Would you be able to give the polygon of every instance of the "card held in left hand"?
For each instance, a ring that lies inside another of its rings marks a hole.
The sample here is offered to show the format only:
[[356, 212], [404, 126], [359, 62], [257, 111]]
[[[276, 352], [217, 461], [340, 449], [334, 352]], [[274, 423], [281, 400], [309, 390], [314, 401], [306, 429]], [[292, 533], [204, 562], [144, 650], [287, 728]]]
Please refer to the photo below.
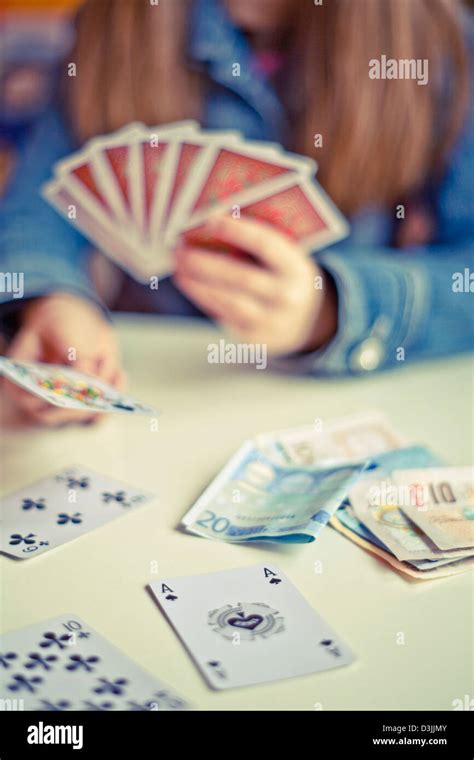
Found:
[[294, 677], [349, 665], [354, 659], [348, 648], [279, 569], [272, 564], [254, 566], [203, 575], [159, 580], [149, 584], [154, 596], [211, 687], [219, 690]]
[[65, 614], [0, 637], [0, 702], [4, 709], [59, 711], [77, 710], [82, 711], [166, 711], [191, 709], [189, 704], [167, 686], [139, 666], [74, 614]]
[[131, 414], [140, 414], [153, 415], [157, 414], [155, 409], [132, 398], [100, 380], [85, 373], [77, 371], [73, 367], [44, 363], [24, 362], [16, 361], [0, 356], [0, 373], [10, 380], [24, 389], [51, 404], [64, 408], [94, 413], [101, 412], [119, 412]]
[[0, 509], [0, 551], [18, 559], [26, 559], [43, 553], [105, 524], [137, 507], [149, 502], [155, 495], [93, 471], [85, 467], [75, 465], [25, 487], [14, 493], [2, 498]]

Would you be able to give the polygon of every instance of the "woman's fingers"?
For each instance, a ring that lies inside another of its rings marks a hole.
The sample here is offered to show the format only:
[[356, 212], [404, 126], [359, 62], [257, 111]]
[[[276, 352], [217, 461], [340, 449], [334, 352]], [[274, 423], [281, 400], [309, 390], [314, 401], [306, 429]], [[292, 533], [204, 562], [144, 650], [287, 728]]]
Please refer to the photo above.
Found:
[[119, 368], [113, 371], [108, 381], [112, 386], [122, 391], [126, 387], [127, 379], [126, 373], [123, 369]]
[[85, 411], [72, 410], [54, 407], [53, 405], [47, 404], [46, 406], [35, 410], [27, 414], [28, 421], [47, 427], [62, 427], [73, 424], [80, 424], [85, 425], [94, 423], [100, 415]]
[[285, 275], [292, 274], [294, 269], [296, 248], [293, 241], [270, 225], [262, 221], [244, 217], [237, 219], [222, 215], [218, 215], [209, 218], [205, 225], [206, 232], [223, 242], [244, 250], [252, 254], [257, 258], [267, 267], [273, 271]]
[[228, 289], [217, 288], [187, 277], [183, 275], [178, 278], [179, 285], [192, 301], [217, 320], [236, 328], [239, 332], [251, 329], [264, 318], [264, 308], [256, 300], [244, 293]]
[[252, 264], [234, 259], [224, 253], [212, 252], [197, 248], [188, 248], [177, 251], [177, 271], [192, 279], [209, 284], [213, 284], [217, 288], [228, 288], [245, 292], [270, 304], [278, 301], [278, 279], [270, 272]]
[[103, 354], [98, 361], [96, 374], [98, 378], [115, 387], [120, 387], [120, 383], [124, 384], [125, 378], [125, 372], [121, 369], [118, 351], [112, 351]]
[[33, 414], [49, 405], [37, 396], [32, 394], [8, 379], [3, 377], [3, 381], [5, 392], [12, 401], [26, 414]]
[[[34, 421], [47, 427], [60, 427], [72, 424], [80, 424], [84, 425], [97, 423], [106, 419], [107, 415], [101, 412], [97, 413], [92, 410], [79, 410], [58, 408], [46, 403], [46, 405], [32, 410], [31, 416]], [[73, 368], [99, 378], [104, 382], [114, 387], [120, 388], [124, 381], [124, 372], [113, 363], [108, 364], [101, 358], [86, 357], [77, 362]]]
[[[14, 360], [23, 361], [37, 361], [41, 360], [41, 341], [37, 333], [26, 329], [22, 329], [17, 333], [10, 346], [8, 352], [8, 357]], [[12, 400], [22, 411], [25, 415], [34, 415], [45, 406], [45, 402], [38, 397], [30, 393], [5, 377], [4, 380], [4, 388], [6, 393]]]
[[8, 357], [21, 361], [39, 361], [41, 356], [42, 343], [39, 335], [34, 331], [26, 329], [21, 329], [14, 338], [8, 350]]
[[[4, 377], [5, 391], [18, 407], [22, 416], [32, 422], [49, 427], [59, 427], [71, 424], [90, 424], [104, 416], [88, 410], [78, 410], [58, 408], [10, 381]], [[55, 348], [47, 357], [50, 363], [62, 364], [66, 362], [68, 367], [87, 374], [101, 378], [105, 382], [118, 388], [124, 381], [123, 373], [119, 366], [117, 352], [113, 350], [103, 356], [82, 354], [76, 362], [68, 362], [67, 346]], [[46, 348], [36, 333], [28, 330], [20, 330], [10, 347], [9, 356], [20, 361], [40, 361], [45, 359]]]

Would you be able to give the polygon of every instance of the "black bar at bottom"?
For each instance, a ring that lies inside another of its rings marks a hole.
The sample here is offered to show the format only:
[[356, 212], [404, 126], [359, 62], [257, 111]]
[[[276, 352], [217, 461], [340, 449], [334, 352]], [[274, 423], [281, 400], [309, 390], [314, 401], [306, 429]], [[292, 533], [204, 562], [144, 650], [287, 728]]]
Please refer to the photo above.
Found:
[[469, 710], [446, 712], [348, 712], [344, 711], [284, 712], [205, 712], [196, 710], [187, 712], [9, 712], [0, 712], [0, 760], [18, 760], [30, 757], [91, 757], [103, 752], [110, 758], [114, 752], [119, 758], [129, 757], [138, 760], [153, 751], [163, 756], [190, 745], [193, 752], [200, 751], [228, 757], [230, 753], [255, 753], [264, 748], [266, 758], [273, 746], [302, 754], [333, 751], [350, 758], [355, 751], [374, 757], [395, 757], [399, 755], [416, 758], [445, 757], [470, 760], [474, 757], [473, 716]]

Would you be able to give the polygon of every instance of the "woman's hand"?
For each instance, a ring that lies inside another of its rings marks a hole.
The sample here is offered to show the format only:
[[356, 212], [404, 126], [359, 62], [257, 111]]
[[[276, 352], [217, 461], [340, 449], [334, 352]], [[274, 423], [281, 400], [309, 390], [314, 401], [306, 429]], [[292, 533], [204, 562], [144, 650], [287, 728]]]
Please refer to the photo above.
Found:
[[[68, 293], [56, 293], [51, 295], [35, 299], [26, 305], [22, 315], [21, 326], [9, 348], [8, 354], [10, 358], [22, 361], [43, 362], [69, 365], [80, 371], [93, 375], [118, 388], [123, 384], [123, 373], [121, 369], [118, 348], [112, 327], [105, 319], [99, 308], [91, 302]], [[5, 380], [6, 391], [12, 400], [29, 420], [50, 426], [61, 425], [71, 422], [90, 422], [98, 417], [92, 413], [58, 408], [27, 392], [9, 381]]]
[[270, 354], [279, 355], [313, 350], [325, 344], [335, 334], [337, 326], [337, 296], [333, 283], [298, 244], [266, 223], [248, 218], [235, 219], [221, 216], [210, 219], [206, 226], [205, 234], [251, 254], [253, 260], [245, 260], [222, 252], [183, 245], [176, 250], [177, 267], [174, 278], [181, 290], [203, 311], [230, 329], [248, 343], [266, 344]]

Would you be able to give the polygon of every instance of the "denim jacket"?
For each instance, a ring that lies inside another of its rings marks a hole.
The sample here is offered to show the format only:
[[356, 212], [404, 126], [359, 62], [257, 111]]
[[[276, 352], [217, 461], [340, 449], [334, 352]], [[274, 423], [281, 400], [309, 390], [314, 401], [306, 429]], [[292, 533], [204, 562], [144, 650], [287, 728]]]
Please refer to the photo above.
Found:
[[[426, 246], [400, 250], [392, 246], [394, 210], [375, 206], [363, 210], [350, 219], [351, 231], [347, 239], [314, 254], [318, 263], [333, 277], [338, 293], [338, 327], [336, 336], [323, 348], [307, 355], [279, 360], [276, 364], [291, 371], [319, 374], [348, 374], [387, 368], [406, 362], [468, 350], [474, 346], [473, 290], [474, 281], [474, 99], [471, 92], [469, 111], [461, 134], [451, 152], [444, 176], [430, 188], [430, 204], [436, 216], [436, 239]], [[0, 272], [24, 272], [24, 299], [62, 290], [97, 300], [88, 273], [90, 249], [87, 241], [39, 196], [39, 187], [51, 176], [53, 163], [76, 148], [58, 110], [51, 106], [26, 140], [0, 212]], [[247, 138], [281, 141], [288, 128], [285, 113], [272, 86], [255, 67], [245, 36], [233, 26], [219, 0], [194, 0], [187, 55], [200, 66], [205, 66], [211, 82], [204, 106], [202, 127], [239, 129]], [[153, 294], [156, 312], [185, 315], [199, 314], [168, 277]], [[18, 305], [8, 293], [0, 293], [0, 317], [5, 324]], [[232, 63], [240, 63], [240, 77], [233, 76]], [[466, 14], [467, 32], [472, 26], [472, 16]]]

